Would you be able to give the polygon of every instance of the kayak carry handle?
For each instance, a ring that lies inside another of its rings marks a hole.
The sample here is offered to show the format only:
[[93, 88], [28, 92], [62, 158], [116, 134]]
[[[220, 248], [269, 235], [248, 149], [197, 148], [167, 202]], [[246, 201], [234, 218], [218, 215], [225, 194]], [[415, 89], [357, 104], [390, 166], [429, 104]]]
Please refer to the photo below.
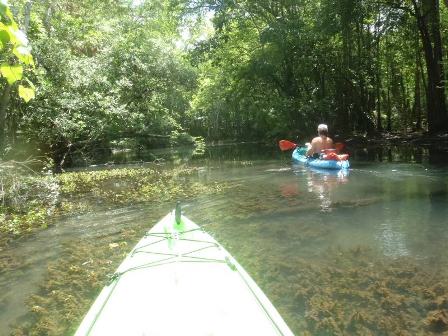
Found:
[[177, 201], [175, 211], [175, 223], [176, 221], [177, 225], [180, 225], [181, 221], [181, 217], [182, 213], [181, 212], [181, 208], [180, 201]]

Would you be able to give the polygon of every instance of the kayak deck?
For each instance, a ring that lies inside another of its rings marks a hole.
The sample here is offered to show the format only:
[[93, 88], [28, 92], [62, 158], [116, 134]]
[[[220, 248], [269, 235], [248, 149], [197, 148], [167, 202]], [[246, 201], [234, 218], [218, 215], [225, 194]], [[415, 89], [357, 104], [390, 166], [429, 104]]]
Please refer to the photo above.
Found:
[[237, 261], [212, 237], [183, 215], [179, 225], [175, 220], [174, 210], [154, 226], [136, 246], [118, 268], [109, 285], [104, 288], [88, 312], [75, 335], [203, 335], [294, 335], [288, 327], [270, 301]]

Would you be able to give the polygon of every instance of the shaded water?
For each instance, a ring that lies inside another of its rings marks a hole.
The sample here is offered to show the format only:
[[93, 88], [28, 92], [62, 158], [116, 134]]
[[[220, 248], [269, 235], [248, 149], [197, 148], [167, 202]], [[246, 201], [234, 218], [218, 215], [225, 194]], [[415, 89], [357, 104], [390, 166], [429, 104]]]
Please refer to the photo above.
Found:
[[[246, 145], [237, 147], [221, 147], [196, 157], [187, 153], [174, 155], [177, 163], [199, 167], [197, 180], [202, 183], [226, 181], [232, 182], [232, 189], [215, 196], [200, 197], [184, 202], [185, 213], [217, 238], [242, 264], [266, 292], [297, 336], [305, 330], [316, 335], [339, 335], [350, 330], [349, 334], [367, 334], [366, 330], [378, 334], [399, 334], [424, 334], [428, 331], [444, 332], [444, 326], [431, 326], [426, 319], [432, 311], [448, 309], [448, 305], [433, 303], [448, 297], [448, 209], [448, 173], [443, 165], [433, 166], [423, 150], [416, 156], [396, 148], [391, 155], [355, 155], [351, 169], [347, 174], [312, 170], [299, 165], [292, 165], [287, 154], [280, 154], [274, 149]], [[78, 242], [107, 245], [120, 239], [124, 229], [142, 232], [170, 209], [173, 204], [144, 204], [136, 206], [98, 209], [94, 212], [60, 219], [54, 227], [17, 242], [8, 250], [0, 252], [0, 259], [10, 260], [8, 269], [0, 271], [0, 336], [11, 333], [10, 325], [29, 322], [28, 308], [25, 303], [31, 295], [39, 293], [48, 276], [48, 270], [64, 266], [63, 260], [71, 257]], [[402, 316], [394, 318], [387, 305], [392, 304]], [[372, 320], [385, 319], [384, 326], [374, 326]], [[426, 297], [426, 291], [433, 291], [437, 297]], [[357, 315], [344, 306], [356, 307]], [[410, 273], [405, 284], [398, 283]], [[339, 272], [344, 281], [336, 281]], [[415, 286], [406, 293], [405, 287]], [[384, 299], [397, 298], [393, 303]], [[79, 260], [80, 266], [89, 261]], [[437, 283], [442, 290], [433, 289]], [[367, 278], [369, 283], [359, 284]], [[67, 287], [73, 284], [67, 279]], [[346, 293], [352, 289], [357, 293]]]

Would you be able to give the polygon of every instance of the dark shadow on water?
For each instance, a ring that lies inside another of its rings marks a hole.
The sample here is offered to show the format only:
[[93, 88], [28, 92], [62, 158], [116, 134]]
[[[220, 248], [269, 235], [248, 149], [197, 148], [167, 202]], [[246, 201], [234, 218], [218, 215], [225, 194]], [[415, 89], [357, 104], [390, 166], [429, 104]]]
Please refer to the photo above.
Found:
[[432, 147], [428, 146], [419, 146], [406, 144], [404, 145], [382, 146], [366, 146], [352, 147], [348, 148], [351, 160], [361, 162], [379, 162], [402, 163], [414, 163], [436, 165], [448, 165], [448, 148], [441, 146], [436, 146]]
[[154, 162], [158, 163], [165, 162], [172, 162], [176, 163], [202, 161], [215, 161], [213, 162], [232, 161], [269, 160], [278, 158], [282, 155], [276, 147], [257, 144], [248, 143], [244, 144], [211, 145], [200, 148], [193, 146], [183, 146], [153, 149], [147, 148], [131, 148], [113, 149], [108, 152], [100, 148], [94, 150], [88, 156], [84, 153], [74, 153], [71, 159], [74, 167], [86, 167], [94, 165], [111, 165], [128, 164], [148, 162]]

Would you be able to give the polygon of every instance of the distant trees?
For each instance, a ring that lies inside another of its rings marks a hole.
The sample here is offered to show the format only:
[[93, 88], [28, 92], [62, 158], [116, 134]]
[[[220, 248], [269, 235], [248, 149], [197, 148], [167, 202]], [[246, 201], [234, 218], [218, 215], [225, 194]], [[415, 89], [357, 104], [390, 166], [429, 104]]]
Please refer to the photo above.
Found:
[[[60, 163], [71, 149], [101, 144], [106, 146], [110, 140], [136, 135], [142, 138], [151, 134], [169, 135], [173, 131], [183, 131], [182, 124], [189, 105], [190, 96], [196, 84], [196, 73], [180, 49], [176, 48], [179, 32], [180, 8], [173, 7], [170, 1], [145, 2], [123, 1], [66, 0], [40, 1], [19, 0], [14, 3], [16, 16], [23, 26], [28, 21], [28, 33], [36, 63], [36, 69], [30, 76], [36, 88], [36, 98], [27, 104], [18, 101], [5, 107], [7, 123], [2, 124], [11, 136], [19, 130], [23, 140], [35, 142], [53, 154], [53, 158]], [[15, 128], [11, 128], [11, 120], [15, 115], [19, 117]]]
[[212, 7], [215, 12], [213, 20], [216, 32], [212, 39], [197, 45], [197, 51], [201, 50], [206, 80], [201, 82], [193, 110], [201, 118], [209, 133], [218, 136], [224, 133], [237, 137], [241, 134], [257, 136], [261, 134], [274, 136], [292, 132], [306, 132], [320, 121], [327, 121], [340, 133], [390, 131], [405, 132], [409, 130], [426, 129], [432, 133], [448, 130], [446, 107], [443, 46], [448, 42], [441, 35], [442, 27], [448, 23], [446, 9], [440, 9], [438, 0], [392, 0], [381, 2], [348, 0], [292, 1], [237, 1], [203, 1], [204, 8]]
[[16, 0], [11, 11], [4, 0], [0, 5], [0, 143], [14, 142], [18, 133], [24, 141], [34, 141], [48, 149], [59, 162], [75, 146], [105, 144], [119, 137], [137, 135], [141, 137], [187, 132], [213, 139], [261, 139], [293, 135], [306, 136], [320, 122], [326, 122], [339, 134], [391, 131], [427, 130], [431, 133], [448, 131], [445, 76], [445, 53], [448, 37], [443, 35], [448, 21], [448, 9], [436, 0], [386, 0], [381, 2], [346, 0], [303, 0], [283, 1], [261, 0], [199, 0], [123, 1], [65, 0], [46, 1]]
[[412, 0], [413, 7], [418, 29], [420, 34], [426, 63], [426, 71], [428, 80], [427, 91], [427, 110], [428, 128], [431, 133], [448, 130], [448, 123], [446, 105], [446, 88], [445, 83], [443, 51], [441, 33], [440, 9], [438, 0]]

